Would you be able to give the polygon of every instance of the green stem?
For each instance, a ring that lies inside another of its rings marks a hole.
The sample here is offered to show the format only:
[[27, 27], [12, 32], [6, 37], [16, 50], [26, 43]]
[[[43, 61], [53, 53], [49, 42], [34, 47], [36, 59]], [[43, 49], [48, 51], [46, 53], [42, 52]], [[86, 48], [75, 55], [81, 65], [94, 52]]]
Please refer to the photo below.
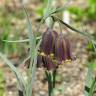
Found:
[[46, 71], [45, 72], [48, 83], [48, 92], [49, 96], [52, 96], [52, 92], [53, 88], [52, 83], [52, 77], [50, 72]]
[[45, 71], [46, 76], [48, 83], [48, 90], [49, 96], [52, 96], [53, 94], [53, 89], [55, 88], [55, 84], [56, 78], [57, 70], [52, 70], [54, 71], [50, 73], [49, 71]]
[[53, 88], [55, 88], [55, 84], [57, 71], [56, 68], [53, 72]]
[[54, 21], [52, 17], [49, 17], [49, 23], [48, 27], [52, 29], [54, 24]]

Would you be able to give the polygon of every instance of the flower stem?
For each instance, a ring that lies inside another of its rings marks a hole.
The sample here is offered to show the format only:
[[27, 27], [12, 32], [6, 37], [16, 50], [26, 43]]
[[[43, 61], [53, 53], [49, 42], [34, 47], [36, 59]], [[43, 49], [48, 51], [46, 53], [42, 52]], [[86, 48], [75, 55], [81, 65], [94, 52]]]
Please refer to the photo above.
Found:
[[49, 96], [53, 95], [52, 94], [52, 88], [53, 90], [52, 83], [52, 77], [50, 72], [46, 71], [45, 72], [48, 83], [48, 90]]
[[48, 17], [46, 20], [47, 26], [51, 29], [52, 29], [54, 25], [54, 21], [52, 17]]
[[53, 88], [55, 88], [55, 84], [57, 71], [56, 68], [53, 72]]
[[45, 72], [48, 83], [48, 92], [49, 96], [52, 96], [53, 94], [53, 90], [55, 87], [56, 76], [57, 70], [53, 70], [52, 72], [46, 71]]

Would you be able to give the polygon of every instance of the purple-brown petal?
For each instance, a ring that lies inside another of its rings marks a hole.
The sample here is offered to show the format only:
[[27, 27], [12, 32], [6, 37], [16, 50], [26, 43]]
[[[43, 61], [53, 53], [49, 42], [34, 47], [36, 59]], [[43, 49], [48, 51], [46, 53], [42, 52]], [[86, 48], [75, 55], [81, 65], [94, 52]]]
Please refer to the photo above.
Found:
[[65, 38], [67, 39], [65, 39], [67, 47], [66, 45], [67, 52], [66, 50], [67, 58], [68, 59], [72, 60], [71, 48], [69, 39]]
[[43, 66], [42, 57], [43, 56], [39, 55], [37, 57], [37, 69], [38, 67], [41, 68]]
[[50, 57], [43, 57], [43, 62], [44, 66], [43, 64], [44, 68], [46, 68], [48, 70], [52, 70], [56, 69], [56, 64], [54, 64], [54, 63]]
[[65, 41], [60, 37], [62, 36], [59, 36], [56, 41], [55, 46], [55, 55], [56, 59], [61, 61], [65, 59], [65, 54], [64, 53], [66, 49], [65, 48], [65, 44], [63, 43], [66, 43], [62, 41]]
[[57, 41], [55, 44], [55, 56], [57, 60], [62, 61], [68, 60], [71, 59], [70, 45], [68, 39], [67, 39], [62, 35], [64, 34], [59, 34], [61, 35], [57, 38], [56, 42]]
[[40, 47], [40, 51], [46, 53], [44, 54], [49, 55], [50, 53], [54, 53], [54, 47], [55, 41], [58, 35], [57, 32], [53, 31], [53, 30], [48, 28], [46, 31], [46, 32], [43, 33], [42, 40]]

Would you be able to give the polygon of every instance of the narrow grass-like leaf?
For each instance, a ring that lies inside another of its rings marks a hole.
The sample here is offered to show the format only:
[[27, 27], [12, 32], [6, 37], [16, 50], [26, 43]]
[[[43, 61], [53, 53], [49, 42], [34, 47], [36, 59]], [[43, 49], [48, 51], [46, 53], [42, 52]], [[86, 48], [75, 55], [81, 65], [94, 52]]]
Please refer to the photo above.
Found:
[[[33, 57], [32, 53], [34, 52], [36, 46], [36, 39], [35, 37], [32, 30], [32, 24], [29, 18], [27, 11], [23, 5], [23, 9], [24, 9], [28, 23], [28, 29], [29, 31], [28, 30], [29, 44], [30, 44], [30, 54], [31, 54], [31, 57]], [[32, 59], [34, 59], [32, 58]]]
[[52, 7], [51, 5], [53, 1], [54, 0], [48, 0], [47, 6], [45, 10], [44, 17], [47, 17], [51, 11]]
[[94, 96], [94, 92], [96, 87], [96, 78], [94, 78], [92, 83], [90, 89], [88, 96]]
[[27, 96], [32, 96], [32, 92], [34, 81], [35, 76], [36, 72], [36, 68], [37, 58], [37, 51], [35, 47], [36, 47], [36, 39], [32, 31], [32, 25], [30, 19], [29, 21], [29, 17], [27, 11], [24, 7], [23, 5], [23, 8], [25, 12], [27, 18], [28, 24], [28, 30], [29, 28], [28, 35], [29, 39], [30, 49], [29, 55], [31, 56], [30, 61], [29, 71], [29, 75], [28, 80], [29, 78], [27, 88]]
[[32, 75], [32, 77], [28, 85], [28, 88], [29, 92], [28, 96], [32, 96], [32, 91], [34, 84], [36, 74], [36, 70], [37, 58], [37, 52], [35, 52], [34, 61], [33, 60], [32, 73], [31, 77]]
[[53, 14], [60, 12], [61, 12], [67, 9], [69, 5], [72, 0], [68, 0], [64, 5], [63, 7], [55, 8], [54, 9], [50, 7], [50, 3], [51, 5], [52, 4], [52, 0], [49, 0], [48, 2], [49, 4], [46, 6], [49, 6], [49, 8], [47, 7], [46, 11], [47, 10], [46, 12], [48, 13], [44, 15], [44, 20], [49, 17]]
[[67, 0], [67, 1], [64, 5], [63, 7], [56, 8], [56, 9], [51, 11], [50, 14], [50, 15], [56, 13], [61, 12], [68, 8], [69, 5], [72, 0]]
[[27, 56], [22, 62], [21, 64], [25, 64], [26, 61], [30, 60], [30, 57], [32, 56]]
[[0, 51], [0, 56], [3, 61], [4, 59], [5, 64], [7, 64], [10, 68], [16, 77], [17, 79], [18, 84], [20, 88], [20, 89], [24, 91], [25, 90], [24, 79], [22, 75], [18, 70], [11, 62], [11, 61], [8, 60], [5, 55], [3, 55]]
[[41, 43], [42, 39], [41, 38], [36, 46], [36, 50], [39, 50], [39, 47]]
[[[12, 43], [18, 43], [29, 42], [29, 39], [25, 39], [23, 40], [3, 40], [1, 41]], [[36, 41], [37, 40], [41, 39], [41, 36], [37, 36], [39, 37], [36, 37]]]
[[96, 55], [96, 41], [92, 40], [92, 42], [94, 49]]
[[[85, 84], [86, 87], [90, 88], [92, 84], [93, 80], [93, 72], [91, 67], [89, 65], [88, 70], [88, 71]], [[89, 92], [88, 94], [87, 90], [85, 90], [85, 96], [88, 96]], [[86, 88], [85, 87], [85, 89], [86, 89]], [[90, 91], [90, 90], [89, 89], [89, 91]]]
[[92, 35], [88, 34], [90, 33], [82, 32], [74, 28], [68, 24], [63, 21], [59, 18], [55, 16], [52, 18], [54, 18], [58, 21], [60, 22], [68, 28], [75, 32], [76, 32], [83, 35], [83, 36], [87, 37], [88, 40], [93, 41], [95, 42], [94, 37], [93, 39]]
[[2, 41], [10, 43], [18, 43], [29, 42], [29, 39], [24, 39], [26, 40], [2, 40]]

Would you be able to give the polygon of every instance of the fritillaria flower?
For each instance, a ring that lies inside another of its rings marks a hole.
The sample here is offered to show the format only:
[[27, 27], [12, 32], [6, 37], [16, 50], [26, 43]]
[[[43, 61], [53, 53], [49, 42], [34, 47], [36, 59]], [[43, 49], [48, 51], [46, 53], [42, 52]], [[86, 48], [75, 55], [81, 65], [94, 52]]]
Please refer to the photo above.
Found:
[[70, 47], [70, 43], [68, 38], [67, 38], [61, 33], [58, 37], [55, 43], [55, 58], [60, 62], [72, 60], [72, 57]]
[[53, 30], [49, 28], [46, 30], [47, 31], [43, 33], [42, 40], [40, 47], [40, 51], [46, 54], [47, 55], [54, 54], [54, 48], [56, 39], [58, 36], [57, 32], [56, 32]]
[[62, 62], [63, 62], [67, 61], [72, 60], [71, 52], [70, 48], [70, 44], [69, 39], [65, 37], [62, 33], [58, 35], [56, 32], [51, 29], [48, 28], [44, 34], [43, 34], [42, 38], [42, 42], [41, 42], [39, 54], [37, 60], [37, 67], [42, 67], [42, 66], [48, 70], [53, 70], [57, 68], [58, 66], [62, 64]]
[[53, 62], [52, 58], [49, 57], [51, 56], [46, 56], [38, 55], [37, 62], [37, 67], [42, 67], [42, 65], [45, 69], [49, 70], [53, 70], [57, 68], [57, 65]]
[[40, 52], [39, 53], [41, 54], [38, 55], [37, 62], [37, 67], [41, 67], [42, 66], [47, 69], [50, 70], [56, 68], [56, 63], [55, 65], [53, 61], [54, 57], [55, 52], [54, 54], [55, 49], [55, 45], [56, 39], [58, 36], [57, 32], [56, 32], [53, 30], [49, 28], [46, 30], [47, 31], [43, 33], [42, 39], [40, 47]]

